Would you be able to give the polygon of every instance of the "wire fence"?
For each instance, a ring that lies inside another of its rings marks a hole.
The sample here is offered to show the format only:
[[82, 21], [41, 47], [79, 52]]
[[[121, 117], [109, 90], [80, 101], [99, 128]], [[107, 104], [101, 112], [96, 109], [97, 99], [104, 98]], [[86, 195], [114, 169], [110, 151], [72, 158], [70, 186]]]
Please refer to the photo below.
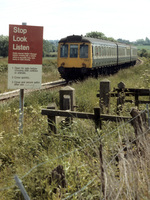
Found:
[[[98, 132], [96, 138], [92, 139], [92, 141], [81, 146], [65, 153], [59, 155], [52, 159], [49, 159], [43, 162], [41, 162], [33, 167], [26, 173], [22, 176], [20, 178], [16, 175], [14, 175], [14, 181], [16, 182], [8, 187], [4, 187], [0, 188], [0, 191], [8, 190], [13, 188], [17, 185], [22, 185], [22, 183], [23, 179], [24, 179], [36, 169], [38, 170], [38, 168], [48, 163], [54, 163], [55, 161], [68, 156], [76, 152], [83, 151], [86, 147], [90, 147], [92, 149], [93, 146], [96, 145], [97, 142], [101, 142], [103, 139], [107, 138], [117, 131], [123, 127], [126, 127], [129, 123], [129, 125], [137, 118], [142, 115], [145, 111], [143, 111], [138, 115], [127, 122], [121, 124], [116, 127], [118, 128], [116, 128], [104, 135], [102, 135]], [[91, 185], [95, 180], [99, 178], [98, 174], [97, 176], [98, 171], [92, 179], [91, 179], [79, 189], [71, 194], [69, 194], [62, 198], [63, 200], [70, 199], [73, 197], [78, 195], [79, 194]], [[107, 171], [107, 170], [117, 157], [125, 150], [126, 146], [121, 148], [120, 149], [114, 156], [112, 156], [110, 161], [105, 160], [105, 171]], [[149, 128], [144, 132], [136, 138], [135, 138], [128, 142], [128, 145], [131, 145], [142, 137], [146, 135], [150, 130], [150, 125]], [[20, 189], [23, 195], [24, 192], [26, 190], [21, 186], [22, 189]], [[24, 198], [26, 199], [30, 199], [26, 192]], [[149, 118], [149, 110], [147, 105], [148, 120]], [[33, 110], [31, 109], [30, 111], [32, 112]], [[35, 113], [34, 113], [35, 115], [37, 114]], [[97, 130], [99, 131], [101, 130]], [[105, 199], [104, 197], [103, 199]], [[100, 179], [99, 180], [100, 182]], [[117, 200], [117, 197], [116, 198]]]

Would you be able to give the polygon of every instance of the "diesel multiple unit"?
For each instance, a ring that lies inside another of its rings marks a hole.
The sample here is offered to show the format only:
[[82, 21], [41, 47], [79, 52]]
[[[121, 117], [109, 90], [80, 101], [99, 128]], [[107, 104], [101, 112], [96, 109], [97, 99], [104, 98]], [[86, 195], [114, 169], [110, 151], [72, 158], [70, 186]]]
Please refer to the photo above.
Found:
[[99, 73], [100, 74], [108, 74], [113, 73], [117, 71], [122, 68], [135, 64], [137, 59], [137, 48], [134, 46], [124, 44], [110, 41], [93, 38], [86, 37], [75, 35], [69, 36], [60, 40], [58, 47], [58, 53], [57, 64], [59, 72], [62, 78], [67, 79], [65, 80], [77, 79], [81, 77], [92, 75], [97, 77]]

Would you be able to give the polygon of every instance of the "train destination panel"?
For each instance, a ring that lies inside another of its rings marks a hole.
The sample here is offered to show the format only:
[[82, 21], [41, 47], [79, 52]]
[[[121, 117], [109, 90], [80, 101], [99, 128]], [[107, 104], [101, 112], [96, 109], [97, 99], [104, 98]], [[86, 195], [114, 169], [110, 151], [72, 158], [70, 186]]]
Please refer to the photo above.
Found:
[[37, 26], [15, 25], [9, 25], [9, 46], [8, 67], [8, 88], [11, 89], [37, 89], [41, 87], [42, 77], [42, 65], [43, 43], [43, 27]]

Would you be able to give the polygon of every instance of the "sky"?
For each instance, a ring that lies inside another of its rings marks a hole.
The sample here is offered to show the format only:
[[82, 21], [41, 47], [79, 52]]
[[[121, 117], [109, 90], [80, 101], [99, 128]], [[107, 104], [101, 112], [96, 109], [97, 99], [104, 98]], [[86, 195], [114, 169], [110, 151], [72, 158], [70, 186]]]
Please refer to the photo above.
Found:
[[119, 38], [131, 41], [135, 41], [138, 39], [145, 39], [147, 36], [150, 40], [150, 0], [0, 0], [0, 35], [9, 36], [9, 24], [20, 25], [26, 21], [27, 25], [36, 26], [43, 26], [44, 28], [43, 38], [47, 40], [58, 40], [69, 35], [84, 35], [90, 32], [95, 31], [104, 33], [106, 37], [112, 37], [115, 39], [119, 39]]

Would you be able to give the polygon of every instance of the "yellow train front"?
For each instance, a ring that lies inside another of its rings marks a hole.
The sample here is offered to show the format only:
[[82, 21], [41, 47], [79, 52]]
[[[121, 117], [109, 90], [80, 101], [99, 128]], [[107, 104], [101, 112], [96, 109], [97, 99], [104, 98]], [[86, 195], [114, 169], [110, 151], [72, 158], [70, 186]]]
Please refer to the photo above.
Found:
[[58, 69], [61, 75], [61, 77], [67, 80], [76, 79], [85, 75], [88, 75], [90, 72], [91, 67], [92, 69], [92, 46], [90, 42], [85, 38], [84, 38], [81, 36], [67, 36], [69, 37], [64, 38], [59, 41], [58, 51], [58, 55], [57, 62]]
[[93, 38], [86, 37], [75, 35], [72, 36], [69, 36], [60, 40], [59, 42], [58, 51], [57, 66], [62, 78], [69, 80], [82, 78], [86, 76], [93, 75], [96, 77], [100, 74], [111, 74], [118, 71], [118, 70], [128, 66], [136, 64], [137, 54], [137, 48], [130, 45], [123, 44], [115, 42]]

